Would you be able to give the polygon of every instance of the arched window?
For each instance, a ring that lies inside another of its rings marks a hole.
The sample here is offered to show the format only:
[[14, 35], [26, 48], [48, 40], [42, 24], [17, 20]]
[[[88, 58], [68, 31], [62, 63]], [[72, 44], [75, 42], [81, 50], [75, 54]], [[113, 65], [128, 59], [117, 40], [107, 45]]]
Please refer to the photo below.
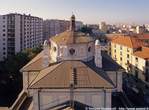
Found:
[[91, 47], [89, 45], [88, 50], [89, 53], [91, 51]]

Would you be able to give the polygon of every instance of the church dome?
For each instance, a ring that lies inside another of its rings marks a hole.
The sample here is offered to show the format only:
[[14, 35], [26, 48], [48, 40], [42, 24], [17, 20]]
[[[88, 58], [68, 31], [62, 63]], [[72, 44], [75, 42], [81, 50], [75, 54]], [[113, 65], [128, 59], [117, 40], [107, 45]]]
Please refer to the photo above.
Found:
[[81, 32], [76, 31], [75, 28], [75, 17], [76, 16], [72, 15], [70, 23], [70, 29], [53, 37], [50, 38], [51, 46], [50, 55], [51, 53], [51, 59], [53, 59], [53, 61], [71, 60], [77, 60], [88, 61], [92, 59], [94, 55], [94, 42], [93, 38], [86, 34]]
[[51, 38], [51, 40], [55, 42], [57, 44], [76, 44], [93, 42], [93, 38], [81, 32], [76, 32], [68, 30], [69, 31], [66, 31], [58, 35]]

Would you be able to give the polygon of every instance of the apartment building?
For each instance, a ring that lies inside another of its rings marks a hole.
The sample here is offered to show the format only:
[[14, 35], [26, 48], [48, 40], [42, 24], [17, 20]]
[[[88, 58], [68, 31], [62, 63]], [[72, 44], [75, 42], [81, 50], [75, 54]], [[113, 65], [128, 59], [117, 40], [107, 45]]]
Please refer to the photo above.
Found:
[[112, 58], [120, 65], [127, 71], [125, 72], [132, 73], [134, 75], [138, 78], [142, 79], [144, 81], [149, 81], [148, 78], [148, 76], [149, 72], [147, 68], [148, 68], [148, 64], [149, 52], [147, 47], [141, 47], [144, 45], [142, 41], [134, 37], [128, 36], [119, 36], [115, 37], [111, 40], [109, 53], [110, 53]]
[[[43, 35], [45, 40], [46, 40], [50, 39], [48, 38], [54, 36], [57, 34], [59, 34], [69, 29], [70, 25], [70, 21], [64, 20], [50, 19], [52, 20], [45, 20], [43, 24]], [[77, 21], [75, 22], [76, 24], [76, 28], [75, 26], [76, 30], [82, 29], [81, 28], [83, 27], [83, 23], [81, 21]]]
[[15, 54], [27, 48], [32, 48], [42, 44], [43, 40], [43, 32], [42, 28], [43, 24], [43, 20], [41, 18], [29, 15], [13, 13], [9, 14], [3, 15], [0, 16], [0, 61], [7, 57]]
[[50, 20], [45, 20], [43, 24], [43, 33], [44, 39], [47, 39], [52, 36], [56, 36], [55, 35], [65, 31], [66, 30], [70, 29], [69, 28], [69, 21], [63, 20], [52, 19]]
[[136, 77], [141, 79], [141, 80], [149, 82], [149, 48], [147, 47], [142, 47], [140, 51], [133, 52], [135, 53], [132, 55], [132, 63], [130, 67], [132, 71], [132, 72]]

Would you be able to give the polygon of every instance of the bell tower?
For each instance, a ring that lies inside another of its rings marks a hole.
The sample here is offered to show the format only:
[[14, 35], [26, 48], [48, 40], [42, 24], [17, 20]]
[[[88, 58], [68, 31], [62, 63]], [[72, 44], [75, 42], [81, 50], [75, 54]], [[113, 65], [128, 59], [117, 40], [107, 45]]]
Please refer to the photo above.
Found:
[[71, 17], [70, 26], [70, 31], [75, 31], [75, 17], [74, 13]]

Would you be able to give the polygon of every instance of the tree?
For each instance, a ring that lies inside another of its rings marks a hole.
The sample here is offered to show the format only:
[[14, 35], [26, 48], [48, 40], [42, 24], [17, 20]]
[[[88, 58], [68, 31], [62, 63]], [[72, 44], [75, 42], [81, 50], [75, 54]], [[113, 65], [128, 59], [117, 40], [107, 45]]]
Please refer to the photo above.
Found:
[[[19, 70], [25, 65], [40, 52], [41, 52], [42, 48], [41, 46], [39, 47], [38, 47], [31, 49], [26, 49], [25, 51], [18, 53], [15, 55], [7, 58], [5, 61], [1, 62], [0, 63], [0, 78], [3, 77], [2, 81], [1, 79], [0, 82], [0, 99], [3, 100], [9, 99], [6, 101], [9, 102], [9, 106], [11, 105], [16, 98], [18, 94], [19, 94], [22, 89], [22, 75]], [[1, 102], [0, 100], [0, 105], [1, 103]], [[7, 97], [4, 97], [5, 96]]]
[[82, 32], [88, 34], [92, 34], [92, 28], [89, 27], [88, 28], [86, 24], [85, 26], [84, 26], [79, 30]]

